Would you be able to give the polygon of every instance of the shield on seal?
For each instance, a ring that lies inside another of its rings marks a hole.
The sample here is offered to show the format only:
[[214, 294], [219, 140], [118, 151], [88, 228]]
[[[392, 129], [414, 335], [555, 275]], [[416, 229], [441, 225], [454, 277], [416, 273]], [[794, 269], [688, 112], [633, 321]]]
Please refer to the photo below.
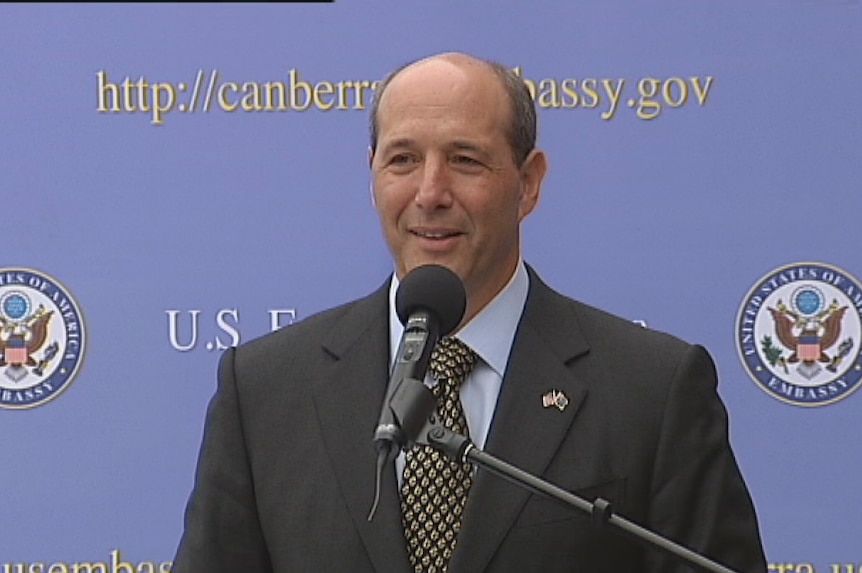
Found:
[[29, 354], [23, 335], [12, 335], [6, 342], [4, 352], [4, 358], [5, 362], [14, 365], [21, 365], [27, 362]]
[[799, 359], [805, 362], [810, 362], [817, 361], [821, 355], [820, 337], [814, 332], [809, 331], [801, 333], [797, 340], [797, 347], [796, 351]]

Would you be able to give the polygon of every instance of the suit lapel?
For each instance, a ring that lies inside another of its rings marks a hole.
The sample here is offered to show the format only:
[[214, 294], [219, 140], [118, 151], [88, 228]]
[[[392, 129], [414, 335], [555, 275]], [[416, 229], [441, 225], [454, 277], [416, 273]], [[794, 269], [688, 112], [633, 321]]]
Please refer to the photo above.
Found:
[[313, 389], [315, 405], [322, 435], [351, 517], [376, 570], [381, 573], [407, 571], [409, 567], [401, 520], [401, 513], [393, 462], [384, 470], [379, 504], [372, 522], [367, 520], [374, 499], [376, 455], [373, 444], [373, 435], [388, 382], [388, 280], [385, 285], [350, 308], [325, 339], [324, 350], [332, 357], [325, 364]]
[[[530, 288], [524, 314], [518, 328], [485, 449], [487, 453], [535, 476], [541, 477], [568, 431], [586, 395], [586, 388], [567, 367], [568, 362], [588, 351], [588, 345], [579, 328], [571, 307], [558, 295], [552, 291], [530, 270]], [[474, 573], [483, 571], [513, 524], [529, 496], [528, 491], [480, 468], [469, 497], [464, 519], [464, 525], [449, 570], [453, 573]], [[553, 406], [543, 407], [543, 395], [554, 390], [563, 393], [570, 401], [562, 411]]]

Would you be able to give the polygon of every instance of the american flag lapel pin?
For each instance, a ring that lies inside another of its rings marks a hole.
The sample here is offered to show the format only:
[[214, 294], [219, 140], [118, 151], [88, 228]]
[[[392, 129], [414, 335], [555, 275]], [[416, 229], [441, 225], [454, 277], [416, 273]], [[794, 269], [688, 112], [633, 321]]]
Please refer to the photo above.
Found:
[[542, 396], [542, 403], [545, 408], [556, 406], [561, 412], [569, 405], [569, 401], [565, 394], [561, 391], [555, 390], [551, 390]]

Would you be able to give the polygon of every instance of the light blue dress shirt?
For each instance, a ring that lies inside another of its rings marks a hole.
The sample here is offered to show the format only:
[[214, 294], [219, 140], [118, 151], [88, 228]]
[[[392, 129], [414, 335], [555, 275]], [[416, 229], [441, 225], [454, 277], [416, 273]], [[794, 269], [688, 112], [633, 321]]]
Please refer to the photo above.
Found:
[[[507, 365], [516, 329], [524, 308], [529, 286], [529, 279], [523, 260], [519, 260], [515, 272], [507, 284], [489, 304], [453, 335], [474, 350], [479, 358], [472, 372], [462, 384], [460, 394], [471, 439], [475, 446], [482, 449], [486, 440]], [[389, 292], [390, 360], [390, 365], [394, 363], [404, 327], [397, 315], [395, 308], [395, 297], [399, 284], [398, 278], [393, 274]], [[396, 458], [396, 472], [400, 487], [404, 464], [404, 452]], [[429, 386], [434, 383], [427, 375], [424, 383]]]

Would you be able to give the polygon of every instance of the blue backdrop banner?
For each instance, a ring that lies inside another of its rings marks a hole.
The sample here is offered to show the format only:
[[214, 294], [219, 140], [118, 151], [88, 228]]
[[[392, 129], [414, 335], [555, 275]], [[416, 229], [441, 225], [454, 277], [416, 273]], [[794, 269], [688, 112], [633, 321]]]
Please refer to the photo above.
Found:
[[[539, 140], [550, 161], [540, 206], [524, 223], [524, 256], [557, 291], [707, 347], [716, 359], [735, 450], [758, 511], [772, 572], [862, 573], [859, 419], [862, 414], [862, 242], [859, 237], [862, 208], [862, 3], [820, 0], [642, 3], [637, 1], [430, 3], [361, 2], [262, 4], [0, 4], [0, 188], [3, 240], [0, 256], [0, 573], [168, 572], [180, 537], [217, 360], [223, 350], [374, 290], [393, 269], [369, 195], [368, 108], [379, 79], [403, 62], [443, 50], [461, 50], [502, 62], [523, 77], [539, 107]], [[792, 360], [817, 354], [826, 362]]]

